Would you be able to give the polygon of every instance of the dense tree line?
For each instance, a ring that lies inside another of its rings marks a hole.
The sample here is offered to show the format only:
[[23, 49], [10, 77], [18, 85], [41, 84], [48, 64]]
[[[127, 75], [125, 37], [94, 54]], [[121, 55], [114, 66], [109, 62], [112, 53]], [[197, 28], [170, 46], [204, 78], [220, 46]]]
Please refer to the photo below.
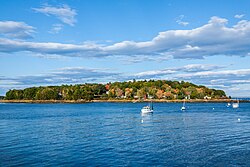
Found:
[[79, 100], [108, 99], [145, 99], [149, 98], [156, 99], [182, 99], [186, 97], [193, 99], [203, 99], [204, 97], [219, 98], [225, 98], [226, 96], [225, 91], [221, 90], [210, 89], [204, 86], [200, 86], [193, 84], [189, 82], [179, 81], [154, 80], [144, 81], [137, 81], [133, 80], [128, 82], [118, 82], [103, 84], [89, 84], [67, 85], [56, 86], [36, 87], [27, 88], [22, 90], [15, 90], [17, 89], [9, 90], [6, 94], [5, 99], [10, 100]]

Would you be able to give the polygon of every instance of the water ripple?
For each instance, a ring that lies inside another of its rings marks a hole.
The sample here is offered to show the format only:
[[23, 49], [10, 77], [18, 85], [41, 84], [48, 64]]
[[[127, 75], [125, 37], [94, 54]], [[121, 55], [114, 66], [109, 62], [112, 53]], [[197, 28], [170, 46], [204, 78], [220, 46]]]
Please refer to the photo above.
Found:
[[250, 114], [249, 110], [250, 104], [244, 102], [237, 111], [226, 107], [225, 104], [209, 103], [188, 104], [188, 110], [184, 112], [180, 111], [180, 104], [168, 103], [158, 103], [154, 105], [155, 110], [154, 114], [148, 115], [140, 115], [140, 109], [144, 104], [116, 103], [92, 103], [75, 105], [65, 104], [0, 104], [0, 166], [250, 166]]

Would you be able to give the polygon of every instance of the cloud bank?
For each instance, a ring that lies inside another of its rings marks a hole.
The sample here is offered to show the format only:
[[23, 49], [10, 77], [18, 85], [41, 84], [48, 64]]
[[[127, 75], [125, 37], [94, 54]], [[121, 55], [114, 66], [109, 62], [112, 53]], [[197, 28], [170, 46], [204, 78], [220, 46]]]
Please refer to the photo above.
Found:
[[79, 67], [65, 67], [67, 68], [63, 68], [51, 71], [47, 73], [38, 75], [23, 76], [15, 77], [16, 78], [2, 77], [0, 79], [0, 87], [3, 86], [9, 85], [9, 86], [13, 85], [20, 86], [44, 85], [48, 85], [67, 84], [73, 84], [89, 82], [101, 82], [102, 80], [103, 79], [108, 80], [112, 80], [116, 78], [116, 76], [120, 75], [119, 73], [111, 72], [110, 72], [106, 69], [98, 69]]
[[31, 26], [30, 26], [23, 22], [7, 21], [0, 21], [0, 35], [7, 36], [5, 37], [18, 38], [32, 38], [32, 34], [35, 32], [35, 28]]
[[[160, 70], [146, 71], [133, 74], [127, 74], [115, 72], [110, 72], [114, 70], [106, 69], [97, 69], [82, 67], [68, 67], [54, 70], [44, 74], [14, 77], [8, 77], [0, 76], [0, 90], [6, 90], [14, 88], [22, 88], [34, 86], [47, 85], [76, 84], [89, 83], [106, 83], [110, 81], [126, 81], [134, 79], [140, 80], [149, 79], [158, 79], [183, 81], [188, 81], [199, 85], [203, 85], [207, 86], [211, 88], [221, 89], [225, 90], [228, 95], [233, 94], [249, 96], [250, 76], [250, 69], [225, 70], [226, 66], [222, 66], [207, 64], [191, 64], [183, 66], [172, 68], [168, 68]], [[245, 89], [238, 89], [243, 88]]]
[[250, 56], [250, 50], [249, 44], [250, 40], [250, 21], [244, 20], [239, 21], [238, 23], [230, 27], [227, 26], [228, 20], [223, 18], [216, 17], [212, 17], [207, 24], [197, 28], [189, 30], [170, 30], [160, 33], [150, 41], [139, 42], [131, 41], [123, 41], [118, 43], [102, 45], [94, 44], [93, 43], [87, 44], [86, 43], [77, 45], [75, 44], [68, 44], [48, 42], [38, 42], [20, 41], [4, 38], [0, 38], [0, 52], [14, 52], [27, 51], [42, 54], [57, 54], [62, 56], [93, 57], [118, 56], [138, 56], [142, 57], [147, 56], [152, 56], [164, 58], [168, 58], [171, 57], [177, 59], [202, 59], [207, 56], [215, 56], [219, 55], [234, 56]]
[[134, 74], [134, 78], [135, 77], [139, 79], [152, 78], [156, 78], [173, 74], [175, 74], [175, 78], [177, 79], [181, 79], [180, 78], [176, 78], [176, 74], [181, 73], [179, 72], [186, 73], [187, 73], [191, 75], [191, 76], [195, 73], [206, 71], [211, 71], [223, 68], [222, 66], [213, 65], [207, 64], [191, 64], [180, 67], [172, 68], [168, 68], [160, 70], [147, 71]]

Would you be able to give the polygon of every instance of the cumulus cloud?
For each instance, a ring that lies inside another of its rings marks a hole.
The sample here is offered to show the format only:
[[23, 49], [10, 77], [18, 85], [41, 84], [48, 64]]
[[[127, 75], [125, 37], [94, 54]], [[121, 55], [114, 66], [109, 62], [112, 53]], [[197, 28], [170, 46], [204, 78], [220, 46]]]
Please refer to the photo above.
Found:
[[189, 25], [189, 22], [183, 21], [183, 20], [185, 16], [183, 15], [181, 15], [177, 18], [176, 23], [178, 23], [180, 25], [185, 26]]
[[23, 22], [7, 21], [0, 21], [0, 35], [3, 35], [7, 37], [16, 38], [32, 38], [32, 34], [35, 32], [35, 28], [31, 26], [30, 26]]
[[114, 56], [128, 56], [132, 57], [135, 56], [146, 57], [150, 56], [164, 59], [168, 59], [171, 57], [175, 59], [202, 59], [207, 56], [215, 56], [219, 55], [232, 56], [250, 56], [250, 50], [249, 44], [250, 40], [250, 21], [244, 20], [239, 21], [238, 23], [230, 27], [227, 26], [228, 20], [224, 18], [216, 17], [212, 17], [207, 24], [197, 28], [189, 30], [170, 30], [160, 33], [150, 41], [134, 42], [136, 41], [124, 41], [112, 44], [106, 43], [107, 44], [98, 45], [94, 43], [86, 44], [87, 43], [79, 44], [69, 44], [46, 42], [48, 43], [20, 41], [2, 38], [0, 40], [0, 52], [10, 52], [29, 51], [34, 53], [49, 54], [57, 54], [63, 56], [93, 57]]
[[44, 6], [40, 8], [33, 8], [33, 10], [37, 12], [42, 13], [48, 16], [54, 16], [64, 23], [69, 25], [73, 27], [76, 22], [75, 15], [76, 17], [77, 13], [74, 9], [72, 9], [68, 6], [66, 5], [64, 5], [60, 7]]
[[159, 33], [159, 35], [154, 38], [150, 41], [142, 42], [126, 41], [114, 44], [114, 45], [103, 48], [106, 52], [117, 54], [129, 54], [154, 55], [158, 55], [160, 54], [168, 56], [173, 56], [173, 58], [183, 59], [187, 58], [200, 59], [206, 56], [225, 55], [231, 55], [246, 56], [250, 51], [248, 46], [250, 34], [250, 22], [245, 20], [239, 22], [235, 25], [231, 27], [227, 27], [228, 20], [223, 18], [216, 17], [212, 17], [207, 24], [197, 28], [189, 30], [171, 30]]
[[91, 55], [92, 57], [96, 53], [100, 52], [100, 48], [98, 48], [98, 46], [86, 44], [80, 45], [69, 44], [55, 43], [50, 42], [46, 43], [30, 42], [24, 41], [20, 41], [3, 38], [0, 38], [0, 51], [3, 52], [12, 52], [29, 51], [35, 53], [45, 54], [49, 54], [56, 55], [54, 54], [69, 56], [77, 56], [81, 54], [82, 52], [86, 56]]
[[240, 19], [244, 17], [246, 15], [242, 14], [236, 14], [234, 17], [238, 19]]

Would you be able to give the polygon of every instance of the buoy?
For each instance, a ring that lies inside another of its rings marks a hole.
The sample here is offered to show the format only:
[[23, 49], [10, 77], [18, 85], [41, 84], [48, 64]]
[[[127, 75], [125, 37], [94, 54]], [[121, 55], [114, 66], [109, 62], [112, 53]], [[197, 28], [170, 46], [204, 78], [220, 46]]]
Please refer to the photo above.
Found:
[[215, 109], [214, 107], [213, 110]]
[[240, 118], [238, 118], [238, 122], [240, 122]]
[[141, 123], [143, 123], [143, 120], [141, 120]]

